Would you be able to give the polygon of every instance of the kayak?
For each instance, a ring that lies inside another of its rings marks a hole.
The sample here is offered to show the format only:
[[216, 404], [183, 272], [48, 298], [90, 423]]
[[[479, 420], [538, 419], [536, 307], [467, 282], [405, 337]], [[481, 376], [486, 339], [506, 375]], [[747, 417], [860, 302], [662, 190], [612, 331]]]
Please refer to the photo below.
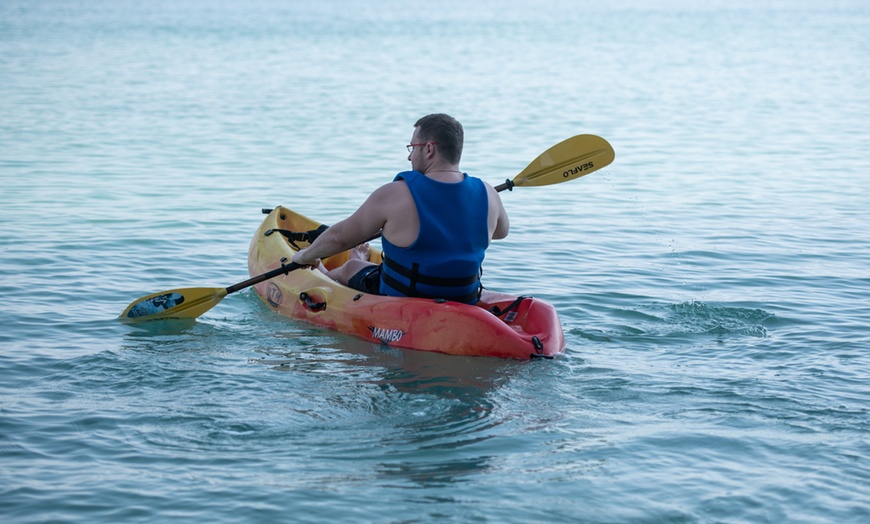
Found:
[[[318, 269], [303, 268], [290, 271], [254, 285], [256, 292], [269, 308], [286, 317], [354, 336], [373, 343], [392, 347], [462, 356], [474, 356], [529, 360], [541, 358], [550, 359], [566, 350], [564, 334], [555, 308], [547, 302], [531, 297], [510, 295], [483, 289], [478, 303], [474, 305], [436, 299], [385, 296], [363, 293], [332, 280]], [[280, 268], [291, 260], [296, 251], [310, 245], [304, 233], [322, 228], [321, 224], [284, 207], [277, 207], [270, 211], [251, 241], [248, 260], [249, 272], [252, 276]], [[324, 259], [323, 263], [329, 270], [339, 266], [350, 258], [349, 251]], [[371, 247], [369, 258], [373, 263], [382, 263], [381, 251]]]

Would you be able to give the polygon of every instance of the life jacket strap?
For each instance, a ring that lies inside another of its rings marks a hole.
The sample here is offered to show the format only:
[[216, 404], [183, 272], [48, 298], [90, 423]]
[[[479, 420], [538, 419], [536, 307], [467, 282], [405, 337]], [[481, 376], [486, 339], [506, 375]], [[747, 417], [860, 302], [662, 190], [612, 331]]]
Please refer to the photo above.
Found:
[[465, 287], [480, 282], [480, 273], [465, 277], [449, 278], [435, 277], [419, 273], [417, 263], [410, 269], [390, 259], [385, 257], [384, 262], [389, 269], [410, 280], [412, 289], [418, 283], [424, 285], [442, 287]]
[[480, 286], [476, 291], [460, 296], [456, 296], [434, 295], [418, 292], [410, 286], [400, 282], [387, 273], [382, 271], [381, 276], [383, 282], [400, 293], [406, 296], [411, 297], [433, 299], [442, 299], [459, 302], [469, 303], [479, 298], [482, 290]]

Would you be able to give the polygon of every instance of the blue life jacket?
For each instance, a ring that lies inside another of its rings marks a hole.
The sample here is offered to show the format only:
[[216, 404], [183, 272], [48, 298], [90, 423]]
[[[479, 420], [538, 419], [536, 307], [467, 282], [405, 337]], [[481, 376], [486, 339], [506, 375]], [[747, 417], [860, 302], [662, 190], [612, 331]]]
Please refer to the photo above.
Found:
[[444, 183], [429, 178], [416, 170], [397, 174], [394, 181], [405, 180], [416, 205], [420, 226], [418, 238], [408, 247], [394, 246], [383, 236], [382, 243], [385, 258], [381, 273], [380, 295], [438, 298], [473, 304], [479, 299], [481, 266], [489, 241], [488, 216], [489, 205], [486, 186], [480, 179], [466, 175], [463, 181], [455, 183]]

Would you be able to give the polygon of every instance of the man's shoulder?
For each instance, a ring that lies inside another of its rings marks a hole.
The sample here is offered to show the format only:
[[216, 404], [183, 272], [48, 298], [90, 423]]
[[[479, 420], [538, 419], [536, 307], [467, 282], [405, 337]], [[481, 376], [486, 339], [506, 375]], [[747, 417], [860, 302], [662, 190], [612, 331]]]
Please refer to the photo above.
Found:
[[375, 196], [382, 200], [387, 200], [399, 198], [409, 194], [408, 187], [404, 179], [398, 179], [398, 178], [381, 186], [373, 192], [372, 196]]

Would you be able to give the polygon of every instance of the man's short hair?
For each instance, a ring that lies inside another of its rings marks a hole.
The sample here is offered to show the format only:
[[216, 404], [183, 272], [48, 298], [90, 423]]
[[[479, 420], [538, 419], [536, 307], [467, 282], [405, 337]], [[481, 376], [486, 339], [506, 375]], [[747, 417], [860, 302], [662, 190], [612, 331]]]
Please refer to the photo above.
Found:
[[439, 113], [425, 116], [419, 119], [414, 126], [419, 128], [418, 136], [423, 140], [436, 142], [442, 156], [448, 161], [455, 164], [459, 163], [462, 153], [464, 142], [464, 131], [462, 125], [454, 118], [448, 115]]

